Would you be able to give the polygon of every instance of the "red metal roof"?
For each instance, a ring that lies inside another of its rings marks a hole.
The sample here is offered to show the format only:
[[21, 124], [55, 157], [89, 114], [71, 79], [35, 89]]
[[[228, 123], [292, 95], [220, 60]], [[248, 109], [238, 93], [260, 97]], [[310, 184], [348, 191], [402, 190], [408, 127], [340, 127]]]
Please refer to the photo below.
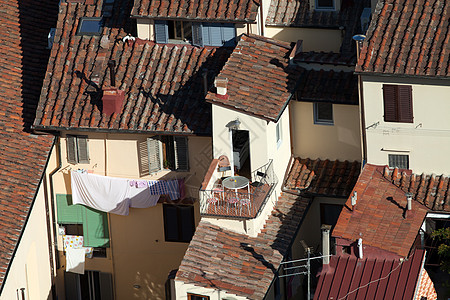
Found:
[[7, 270], [11, 262], [27, 217], [29, 213], [43, 173], [52, 144], [52, 137], [43, 135], [31, 134], [29, 130], [33, 120], [50, 51], [46, 50], [48, 33], [55, 24], [58, 11], [58, 2], [39, 0], [34, 1], [0, 0], [1, 12], [0, 16], [1, 32], [0, 57], [0, 205], [0, 285], [3, 285]]
[[367, 38], [364, 42], [356, 71], [360, 72], [399, 75], [443, 77], [450, 76], [450, 66], [449, 62], [450, 56], [449, 42], [450, 18], [450, 5], [449, 1], [431, 0], [420, 0], [416, 1], [400, 0], [387, 0], [378, 2], [376, 9], [372, 17], [372, 21], [367, 34]]
[[183, 0], [135, 0], [131, 15], [138, 17], [165, 18], [176, 18], [198, 20], [206, 20], [217, 21], [222, 20], [226, 21], [247, 22], [254, 22], [257, 16], [260, 3], [260, 0], [199, 0], [195, 1]]
[[323, 267], [314, 296], [314, 300], [346, 299], [344, 300], [357, 299], [365, 299], [369, 300], [382, 299], [390, 299], [394, 300], [407, 299], [413, 299], [418, 284], [419, 276], [422, 270], [422, 265], [425, 255], [425, 250], [416, 250], [413, 255], [403, 262], [396, 260], [382, 258], [374, 259], [358, 259], [353, 256], [335, 256], [331, 257], [329, 265]]
[[428, 209], [417, 201], [413, 201], [412, 206], [412, 210], [405, 215], [407, 201], [404, 191], [383, 176], [384, 166], [378, 166], [366, 164], [358, 179], [353, 191], [357, 191], [357, 202], [354, 211], [352, 211], [351, 196], [347, 201], [345, 206], [342, 210], [337, 223], [332, 233], [332, 237], [342, 238], [353, 242], [362, 237], [364, 244], [395, 253], [405, 258], [410, 251], [425, 217], [427, 213]]

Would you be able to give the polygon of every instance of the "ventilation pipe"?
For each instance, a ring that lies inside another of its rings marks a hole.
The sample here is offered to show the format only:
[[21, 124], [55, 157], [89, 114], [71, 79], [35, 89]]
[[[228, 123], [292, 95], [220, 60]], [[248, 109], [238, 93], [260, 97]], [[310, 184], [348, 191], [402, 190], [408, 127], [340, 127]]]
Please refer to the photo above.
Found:
[[351, 199], [352, 211], [356, 210], [355, 209], [355, 208], [357, 201], [357, 191], [354, 191], [352, 197], [351, 195]]
[[409, 192], [405, 193], [405, 194], [407, 201], [407, 209], [405, 213], [405, 217], [407, 216], [408, 212], [412, 210], [412, 198], [413, 194], [410, 192]]
[[207, 95], [208, 91], [208, 78], [207, 80], [208, 71], [209, 70], [205, 69], [202, 71], [203, 83], [204, 91], [204, 95]]
[[361, 260], [363, 257], [363, 251], [362, 238], [359, 238], [357, 243], [358, 251], [358, 256]]
[[330, 260], [330, 236], [331, 226], [329, 225], [325, 225], [325, 224], [321, 226], [322, 236], [322, 249], [323, 257], [322, 259], [323, 265], [328, 265]]
[[115, 60], [110, 60], [108, 61], [108, 65], [110, 72], [110, 82], [112, 87], [115, 87], [115, 71], [114, 71], [116, 64]]

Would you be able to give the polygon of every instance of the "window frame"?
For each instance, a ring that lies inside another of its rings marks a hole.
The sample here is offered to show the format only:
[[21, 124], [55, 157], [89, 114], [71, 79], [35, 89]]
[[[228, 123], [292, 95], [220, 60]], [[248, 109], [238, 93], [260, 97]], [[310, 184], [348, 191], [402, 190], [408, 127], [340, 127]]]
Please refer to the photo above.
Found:
[[[392, 168], [405, 169], [409, 170], [410, 163], [409, 154], [390, 153], [388, 153], [388, 164], [389, 168]], [[400, 166], [396, 163], [400, 158], [401, 157], [406, 158], [406, 168], [402, 166]], [[393, 161], [392, 165], [391, 162], [392, 161]], [[395, 163], [394, 161], [395, 159]], [[391, 159], [392, 157], [392, 160]]]
[[384, 122], [403, 123], [414, 123], [414, 115], [412, 93], [412, 85], [405, 85], [383, 84], [382, 88], [383, 92], [383, 118]]
[[[101, 17], [81, 17], [79, 23], [76, 35], [83, 35], [90, 36], [101, 35], [103, 28], [103, 18]], [[98, 21], [99, 25], [99, 27], [98, 31], [86, 32], [82, 32], [82, 27], [84, 22], [91, 22], [93, 21]]]
[[333, 6], [331, 7], [324, 6], [320, 6], [319, 3], [320, 0], [314, 0], [315, 6], [315, 10], [326, 11], [335, 11], [336, 9], [336, 0], [332, 0], [333, 4]]
[[187, 293], [187, 296], [188, 300], [194, 300], [192, 299], [196, 300], [192, 297], [200, 297], [206, 299], [204, 300], [208, 300], [211, 298], [208, 296], [201, 295], [199, 294]]
[[169, 170], [179, 172], [189, 172], [190, 168], [189, 161], [189, 139], [185, 136], [158, 135], [147, 138], [147, 152], [149, 168], [148, 168], [150, 173], [156, 173], [163, 170]]
[[[334, 118], [333, 107], [333, 103], [329, 102], [313, 102], [313, 108], [314, 120], [314, 124], [319, 125], [326, 125], [333, 126], [334, 124]], [[320, 119], [319, 116], [319, 112], [320, 108], [319, 105], [323, 105], [324, 104], [329, 104], [331, 107], [331, 119]]]
[[[88, 143], [89, 139], [87, 135], [71, 135], [67, 134], [66, 137], [67, 162], [71, 164], [90, 164], [89, 151], [89, 147]], [[71, 138], [73, 141], [71, 142]]]
[[[195, 211], [193, 205], [177, 205], [165, 203], [163, 205], [163, 213], [164, 233], [164, 237], [166, 242], [172, 242], [189, 243], [192, 239], [195, 232]], [[188, 208], [192, 217], [189, 224], [192, 235], [189, 239], [183, 239], [183, 233], [186, 233], [182, 230], [185, 228], [182, 223], [182, 218], [181, 214], [183, 212], [181, 208]], [[170, 225], [174, 224], [174, 220], [169, 218], [168, 213], [168, 209], [173, 209], [174, 207], [176, 210], [177, 234], [177, 238], [171, 238], [169, 230], [170, 230]]]

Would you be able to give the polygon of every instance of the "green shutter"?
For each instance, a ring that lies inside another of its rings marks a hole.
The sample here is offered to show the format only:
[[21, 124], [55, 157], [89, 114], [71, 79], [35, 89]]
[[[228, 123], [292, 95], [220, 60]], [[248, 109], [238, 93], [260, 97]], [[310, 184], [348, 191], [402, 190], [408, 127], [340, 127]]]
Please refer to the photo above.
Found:
[[174, 137], [175, 163], [175, 169], [178, 171], [189, 171], [189, 160], [188, 145], [188, 141], [187, 137]]
[[75, 136], [67, 135], [66, 138], [67, 157], [67, 161], [72, 164], [74, 164], [78, 163], [78, 160], [76, 146], [76, 138]]
[[60, 224], [83, 224], [83, 213], [84, 207], [80, 205], [72, 205], [72, 196], [64, 194], [56, 194], [57, 210], [57, 222]]
[[85, 207], [84, 211], [83, 220], [83, 227], [84, 247], [109, 247], [109, 237], [108, 226], [107, 213], [98, 211], [91, 208]]
[[77, 136], [78, 163], [88, 164], [89, 162], [88, 143], [88, 136]]

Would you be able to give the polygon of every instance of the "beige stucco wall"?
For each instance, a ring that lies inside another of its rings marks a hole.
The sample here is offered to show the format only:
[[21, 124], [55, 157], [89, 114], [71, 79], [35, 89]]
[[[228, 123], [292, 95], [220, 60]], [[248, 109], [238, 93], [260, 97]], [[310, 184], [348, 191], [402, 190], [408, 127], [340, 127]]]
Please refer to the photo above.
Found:
[[333, 111], [334, 125], [330, 125], [314, 124], [313, 102], [306, 102], [290, 101], [291, 112], [294, 155], [302, 158], [340, 160], [347, 160], [351, 161], [356, 160], [361, 161], [360, 127], [359, 120], [359, 110], [357, 105], [333, 105]]
[[[450, 93], [450, 82], [441, 80], [383, 77], [377, 78], [373, 76], [363, 76], [363, 82], [364, 104], [367, 139], [368, 163], [383, 165], [388, 164], [388, 154], [409, 154], [409, 167], [416, 173], [427, 173], [446, 174], [450, 173], [450, 128], [450, 120], [448, 116], [450, 109], [449, 97]], [[383, 94], [382, 89], [383, 83], [390, 84], [407, 84], [412, 85], [413, 111], [413, 123], [406, 123], [384, 122]]]
[[[167, 300], [188, 300], [188, 293], [200, 295], [209, 297], [209, 300], [244, 300], [249, 299], [246, 297], [238, 296], [234, 294], [229, 294], [224, 291], [207, 288], [196, 286], [194, 284], [190, 284], [179, 281], [174, 281], [175, 287], [175, 291], [176, 291], [175, 295], [172, 295], [172, 298]], [[213, 281], [216, 278], [212, 278]]]
[[[4, 286], [0, 299], [18, 299], [18, 294], [21, 288], [25, 288], [26, 299], [32, 300], [51, 299], [51, 276], [47, 230], [47, 226], [45, 204], [45, 192], [44, 185], [42, 183], [38, 190], [37, 195], [28, 220], [24, 232], [10, 266], [10, 269], [4, 282]], [[55, 164], [55, 160], [49, 160], [48, 169], [54, 168]]]
[[[170, 271], [177, 268], [189, 243], [165, 242], [163, 219], [163, 205], [158, 203], [155, 207], [140, 209], [131, 208], [128, 216], [109, 214], [110, 245], [106, 258], [98, 258], [86, 259], [85, 269], [113, 273], [114, 291], [116, 299], [165, 299], [165, 282]], [[71, 194], [70, 181], [70, 168], [75, 169], [81, 168], [92, 170], [95, 174], [115, 177], [135, 179], [156, 179], [164, 177], [164, 179], [185, 178], [186, 182], [186, 192], [188, 196], [198, 198], [198, 190], [212, 158], [211, 138], [188, 136], [190, 172], [177, 172], [166, 170], [147, 176], [140, 176], [138, 154], [138, 143], [143, 142], [152, 135], [92, 133], [79, 132], [80, 135], [89, 135], [88, 143], [90, 163], [73, 165], [67, 163], [66, 145], [64, 135], [61, 139], [62, 169], [54, 175], [55, 193]], [[198, 201], [194, 206], [196, 225], [200, 218]], [[63, 285], [60, 289], [59, 297], [64, 297]], [[59, 236], [59, 248], [62, 252], [62, 240]], [[66, 265], [61, 251], [61, 264]], [[59, 277], [63, 276], [64, 271], [60, 268]], [[140, 285], [139, 289], [133, 286]]]
[[154, 40], [154, 29], [153, 24], [154, 24], [152, 19], [138, 18], [140, 19], [136, 19], [137, 29], [137, 37], [141, 39], [148, 40]]
[[264, 36], [288, 42], [296, 42], [299, 40], [303, 40], [302, 46], [304, 52], [313, 51], [338, 52], [342, 43], [342, 34], [340, 29], [326, 29], [304, 28], [280, 27], [266, 26]]

